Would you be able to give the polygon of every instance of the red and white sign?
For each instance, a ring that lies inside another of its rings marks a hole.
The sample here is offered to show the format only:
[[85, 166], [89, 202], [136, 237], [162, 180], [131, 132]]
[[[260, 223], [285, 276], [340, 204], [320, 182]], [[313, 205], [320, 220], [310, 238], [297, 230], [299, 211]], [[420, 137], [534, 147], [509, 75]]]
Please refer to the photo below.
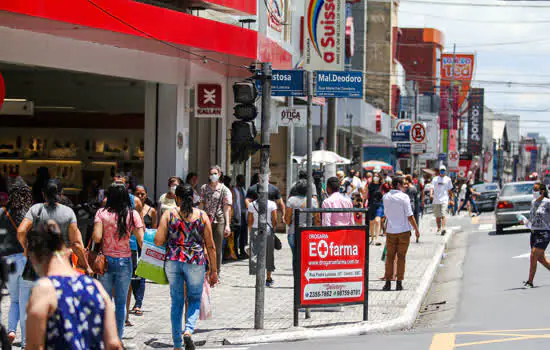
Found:
[[412, 125], [411, 130], [411, 141], [417, 143], [424, 143], [426, 138], [426, 130], [423, 124], [421, 123], [416, 123]]
[[456, 172], [457, 172], [459, 166], [460, 156], [458, 152], [456, 151], [450, 151], [448, 155], [448, 163], [449, 171]]
[[300, 276], [301, 280], [300, 305], [324, 305], [350, 303], [363, 303], [366, 291], [364, 287], [365, 279], [366, 233], [364, 229], [328, 229], [323, 231], [315, 230], [302, 231], [301, 238], [301, 257]]
[[222, 118], [222, 88], [220, 84], [197, 84], [196, 93], [196, 111], [195, 116], [198, 118]]

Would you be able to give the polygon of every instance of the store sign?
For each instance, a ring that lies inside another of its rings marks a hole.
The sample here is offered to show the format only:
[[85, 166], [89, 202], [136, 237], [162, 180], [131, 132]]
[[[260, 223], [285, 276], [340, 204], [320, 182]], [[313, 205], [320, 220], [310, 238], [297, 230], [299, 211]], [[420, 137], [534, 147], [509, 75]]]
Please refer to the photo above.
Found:
[[[475, 56], [474, 54], [458, 54], [446, 53], [441, 55], [441, 91], [448, 91], [452, 81], [456, 87], [457, 97], [453, 96], [454, 106], [458, 109], [462, 106], [468, 95], [474, 70]], [[453, 69], [453, 59], [454, 61], [454, 72]]]
[[324, 97], [353, 98], [363, 98], [363, 72], [359, 71], [347, 71], [343, 72], [335, 71], [318, 71], [316, 74], [316, 85], [315, 96]]
[[460, 156], [458, 152], [456, 151], [450, 151], [449, 154], [449, 159], [448, 163], [449, 171], [455, 172], [457, 169], [459, 165]]
[[473, 155], [481, 155], [483, 142], [483, 119], [484, 97], [484, 89], [480, 88], [475, 88], [471, 90], [470, 103], [470, 107], [468, 113], [468, 133], [467, 152]]
[[198, 118], [222, 118], [222, 86], [219, 84], [198, 84], [196, 90], [196, 109], [195, 116]]
[[278, 119], [278, 126], [286, 126], [305, 127], [307, 118], [307, 108], [302, 106], [298, 107], [278, 107], [276, 110], [276, 115]]
[[312, 71], [317, 70], [332, 70], [343, 71], [345, 60], [345, 12], [346, 4], [345, 0], [305, 0], [304, 34], [304, 69]]
[[286, 0], [267, 0], [266, 4], [267, 8], [267, 14], [269, 27], [274, 30], [280, 33], [282, 32], [283, 26], [285, 23], [285, 6]]
[[363, 303], [365, 299], [365, 282], [366, 247], [367, 233], [365, 229], [355, 228], [346, 229], [328, 228], [314, 230], [305, 230], [301, 232], [300, 269], [300, 294], [299, 301], [302, 306], [313, 305], [325, 305], [349, 303]]
[[411, 150], [411, 143], [397, 143], [396, 149], [397, 157], [398, 158], [410, 158]]

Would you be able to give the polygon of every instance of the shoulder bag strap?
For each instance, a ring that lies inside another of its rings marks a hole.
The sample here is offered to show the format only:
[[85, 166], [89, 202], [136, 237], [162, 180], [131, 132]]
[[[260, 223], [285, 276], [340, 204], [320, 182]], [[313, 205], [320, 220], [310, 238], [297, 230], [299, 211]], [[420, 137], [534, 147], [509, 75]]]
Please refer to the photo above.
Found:
[[9, 212], [6, 207], [2, 207], [2, 208], [4, 211], [9, 220], [16, 231], [17, 231], [17, 226], [15, 222], [11, 216]]

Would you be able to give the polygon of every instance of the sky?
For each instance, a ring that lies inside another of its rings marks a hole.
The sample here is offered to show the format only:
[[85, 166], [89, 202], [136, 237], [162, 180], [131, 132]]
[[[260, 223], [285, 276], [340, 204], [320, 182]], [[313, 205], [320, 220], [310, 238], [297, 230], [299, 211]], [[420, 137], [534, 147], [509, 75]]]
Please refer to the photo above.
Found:
[[[402, 0], [399, 9], [399, 27], [426, 27], [438, 29], [444, 33], [446, 46], [444, 52], [452, 52], [454, 42], [458, 53], [476, 53], [476, 62], [472, 87], [485, 87], [485, 104], [497, 112], [521, 115], [520, 129], [522, 136], [528, 132], [539, 132], [546, 137], [550, 137], [550, 35], [550, 1], [453, 0]], [[450, 5], [461, 2], [464, 6]], [[479, 6], [486, 4], [497, 6]], [[532, 6], [544, 6], [536, 9]]]

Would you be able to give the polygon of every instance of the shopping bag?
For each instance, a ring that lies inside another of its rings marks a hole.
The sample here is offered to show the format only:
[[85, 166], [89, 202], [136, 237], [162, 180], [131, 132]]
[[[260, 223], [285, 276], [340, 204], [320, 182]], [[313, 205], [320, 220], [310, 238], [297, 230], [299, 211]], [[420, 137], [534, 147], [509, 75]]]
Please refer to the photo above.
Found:
[[211, 288], [207, 277], [206, 276], [203, 283], [203, 289], [200, 308], [200, 314], [199, 319], [202, 320], [206, 320], [211, 318], [212, 316], [211, 292]]
[[154, 244], [154, 239], [157, 229], [146, 229], [145, 231], [141, 255], [135, 274], [138, 276], [154, 282], [158, 284], [169, 284], [164, 270], [166, 251], [166, 245], [159, 247]]
[[386, 259], [387, 251], [387, 247], [385, 244], [381, 258], [382, 261], [385, 261]]

